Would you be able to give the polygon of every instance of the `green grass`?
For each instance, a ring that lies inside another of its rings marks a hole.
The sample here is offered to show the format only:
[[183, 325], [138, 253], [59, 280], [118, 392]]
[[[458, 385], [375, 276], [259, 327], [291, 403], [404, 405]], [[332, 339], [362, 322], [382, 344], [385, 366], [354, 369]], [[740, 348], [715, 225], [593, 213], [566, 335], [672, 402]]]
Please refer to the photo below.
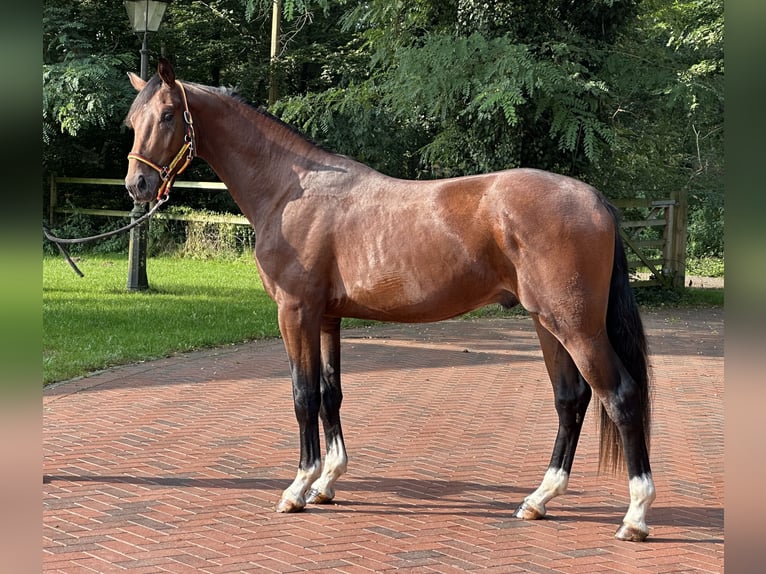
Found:
[[686, 264], [686, 274], [687, 276], [720, 277], [724, 277], [724, 260], [720, 258], [706, 257], [707, 258], [693, 259], [688, 260]]
[[[149, 258], [147, 266], [150, 290], [145, 292], [128, 292], [125, 287], [127, 279], [127, 256], [85, 255], [77, 262], [86, 277], [77, 277], [61, 257], [45, 257], [43, 261], [43, 380], [45, 384], [80, 376], [112, 366], [153, 359], [195, 349], [279, 336], [275, 305], [264, 291], [254, 263], [249, 257], [231, 260], [199, 260], [167, 257]], [[685, 289], [680, 293], [654, 288], [637, 289], [638, 302], [645, 307], [723, 306], [723, 289]], [[470, 318], [523, 315], [521, 307], [508, 311], [494, 304], [469, 314]], [[370, 324], [362, 321], [344, 320], [344, 328]]]
[[166, 356], [176, 352], [255, 339], [279, 336], [275, 305], [265, 293], [252, 260], [217, 261], [213, 260], [200, 261], [176, 258], [149, 258], [147, 268], [150, 290], [143, 292], [128, 292], [125, 287], [127, 279], [127, 256], [83, 256], [78, 265], [86, 277], [77, 277], [61, 257], [45, 257], [43, 263], [43, 378], [45, 384], [82, 375], [111, 366]]
[[677, 291], [657, 286], [635, 288], [636, 301], [643, 308], [666, 308], [670, 307], [685, 308], [710, 307], [719, 307], [724, 305], [724, 289], [687, 288]]

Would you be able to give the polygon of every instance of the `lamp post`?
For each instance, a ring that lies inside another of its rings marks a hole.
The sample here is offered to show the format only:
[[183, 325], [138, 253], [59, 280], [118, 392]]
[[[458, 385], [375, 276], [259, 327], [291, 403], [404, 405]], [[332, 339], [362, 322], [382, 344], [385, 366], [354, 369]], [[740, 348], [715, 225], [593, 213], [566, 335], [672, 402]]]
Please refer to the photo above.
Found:
[[[133, 30], [139, 33], [143, 32], [143, 38], [141, 50], [140, 76], [143, 80], [148, 80], [148, 59], [147, 32], [157, 32], [168, 3], [164, 1], [146, 0], [131, 1], [127, 0], [125, 4], [129, 19]], [[145, 290], [149, 288], [146, 270], [147, 244], [147, 237], [148, 221], [131, 229], [130, 233], [129, 254], [129, 263], [127, 285], [127, 290]], [[145, 205], [134, 200], [133, 208], [130, 214], [132, 222], [145, 214]]]

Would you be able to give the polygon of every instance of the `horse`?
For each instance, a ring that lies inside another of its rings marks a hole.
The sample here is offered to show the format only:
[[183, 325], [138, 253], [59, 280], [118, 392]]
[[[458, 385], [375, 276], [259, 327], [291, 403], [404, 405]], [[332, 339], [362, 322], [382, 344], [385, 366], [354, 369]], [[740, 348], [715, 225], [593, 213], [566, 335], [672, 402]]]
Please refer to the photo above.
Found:
[[[294, 512], [334, 500], [336, 482], [348, 467], [340, 415], [342, 400], [340, 330], [342, 317], [393, 322], [420, 323], [447, 320], [488, 304], [521, 305], [533, 320], [552, 387], [559, 424], [550, 461], [540, 485], [515, 508], [514, 517], [530, 520], [545, 517], [547, 502], [566, 491], [584, 416], [594, 392], [598, 400], [600, 435], [599, 470], [627, 469], [630, 503], [615, 538], [643, 542], [649, 533], [645, 517], [656, 495], [649, 460], [651, 397], [647, 341], [631, 285], [616, 210], [598, 190], [576, 179], [536, 169], [518, 168], [491, 173], [434, 180], [406, 180], [389, 177], [353, 159], [322, 148], [284, 122], [238, 97], [232, 90], [179, 81], [169, 61], [160, 58], [156, 74], [147, 81], [128, 73], [137, 94], [124, 121], [135, 132], [124, 185], [133, 200], [143, 203], [167, 196], [174, 179], [196, 156], [210, 164], [256, 232], [254, 259], [265, 288], [278, 306], [278, 324], [288, 359], [300, 444], [299, 470], [276, 504], [276, 512]], [[323, 465], [318, 420], [322, 420], [326, 451]]]

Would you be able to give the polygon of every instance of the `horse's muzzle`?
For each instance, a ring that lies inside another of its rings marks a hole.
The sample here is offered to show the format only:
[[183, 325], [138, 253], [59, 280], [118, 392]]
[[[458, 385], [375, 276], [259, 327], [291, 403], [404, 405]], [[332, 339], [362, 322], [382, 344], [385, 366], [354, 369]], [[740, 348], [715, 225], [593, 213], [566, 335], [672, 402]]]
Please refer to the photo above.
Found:
[[159, 185], [159, 179], [156, 174], [151, 173], [147, 175], [140, 173], [128, 174], [125, 180], [125, 186], [129, 194], [134, 201], [145, 203], [154, 199]]

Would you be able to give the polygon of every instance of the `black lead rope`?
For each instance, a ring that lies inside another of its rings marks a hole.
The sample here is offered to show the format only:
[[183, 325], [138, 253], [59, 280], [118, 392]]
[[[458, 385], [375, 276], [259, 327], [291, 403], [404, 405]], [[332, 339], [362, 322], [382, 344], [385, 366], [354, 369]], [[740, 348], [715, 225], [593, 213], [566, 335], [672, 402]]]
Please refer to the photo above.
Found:
[[166, 192], [148, 212], [139, 218], [124, 226], [114, 230], [96, 235], [82, 238], [60, 238], [54, 235], [47, 226], [43, 223], [43, 233], [44, 237], [55, 244], [72, 269], [81, 277], [85, 276], [76, 265], [67, 251], [62, 244], [76, 244], [89, 242], [107, 238], [129, 230], [141, 224], [151, 218], [161, 205], [168, 201], [169, 196]]
[[64, 248], [62, 244], [58, 242], [58, 238], [57, 238], [50, 233], [50, 231], [44, 223], [43, 225], [43, 230], [44, 236], [55, 244], [61, 254], [65, 259], [70, 266], [79, 277], [84, 277], [84, 275], [72, 259], [68, 251]]

